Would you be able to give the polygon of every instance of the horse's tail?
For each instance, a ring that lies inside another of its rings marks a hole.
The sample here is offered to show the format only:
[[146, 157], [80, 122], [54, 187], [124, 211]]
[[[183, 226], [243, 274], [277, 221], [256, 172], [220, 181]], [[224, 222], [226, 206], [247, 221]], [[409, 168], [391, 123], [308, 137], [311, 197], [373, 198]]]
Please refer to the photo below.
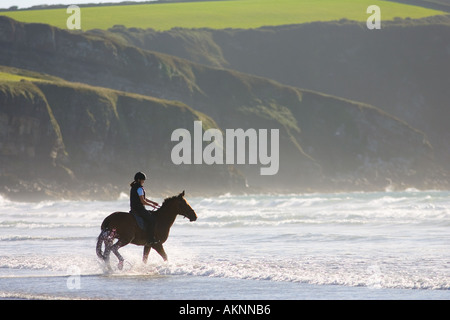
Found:
[[102, 245], [105, 239], [104, 238], [104, 231], [102, 231], [98, 237], [97, 239], [96, 252], [98, 257], [103, 260], [105, 259], [102, 250]]

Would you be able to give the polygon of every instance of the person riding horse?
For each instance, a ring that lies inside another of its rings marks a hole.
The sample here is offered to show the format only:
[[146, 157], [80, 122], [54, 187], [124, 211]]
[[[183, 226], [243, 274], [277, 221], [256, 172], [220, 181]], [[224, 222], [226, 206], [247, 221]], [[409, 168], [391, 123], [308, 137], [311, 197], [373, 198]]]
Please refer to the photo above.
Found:
[[155, 220], [152, 211], [146, 209], [145, 206], [146, 205], [150, 206], [156, 209], [160, 206], [155, 202], [146, 198], [145, 191], [143, 185], [146, 179], [146, 175], [141, 172], [137, 172], [134, 177], [134, 181], [130, 185], [131, 188], [130, 193], [130, 213], [133, 213], [142, 218], [145, 222], [146, 228], [148, 232], [149, 236], [148, 243], [158, 242], [154, 237], [154, 222]]
[[[97, 256], [106, 263], [106, 267], [111, 270], [109, 263], [110, 253], [113, 252], [119, 260], [118, 269], [122, 271], [124, 259], [117, 250], [131, 243], [140, 246], [144, 246], [143, 261], [146, 264], [150, 251], [153, 248], [166, 262], [167, 258], [163, 245], [169, 236], [170, 229], [178, 215], [188, 218], [191, 222], [197, 220], [197, 216], [195, 212], [184, 197], [186, 192], [184, 190], [179, 195], [164, 199], [164, 201], [156, 213], [153, 214], [154, 222], [153, 232], [157, 241], [149, 243], [149, 232], [140, 228], [136, 222], [135, 215], [128, 212], [114, 212], [106, 217], [101, 224], [101, 231], [97, 239], [96, 250]], [[102, 250], [103, 243], [105, 247], [103, 253]], [[152, 200], [151, 204], [156, 204]], [[139, 185], [140, 181], [136, 181]], [[117, 240], [114, 244], [115, 238]]]

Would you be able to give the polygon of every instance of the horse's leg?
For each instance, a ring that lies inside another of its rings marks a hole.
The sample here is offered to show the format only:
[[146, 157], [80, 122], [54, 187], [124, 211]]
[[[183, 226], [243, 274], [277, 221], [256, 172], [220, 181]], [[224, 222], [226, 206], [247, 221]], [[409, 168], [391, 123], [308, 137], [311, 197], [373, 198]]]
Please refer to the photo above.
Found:
[[151, 246], [146, 246], [148, 245], [144, 246], [143, 255], [143, 263], [146, 264], [148, 260], [148, 258], [151, 248]]
[[[107, 228], [100, 233], [100, 234], [98, 238], [96, 249], [97, 254], [99, 258], [103, 259], [108, 270], [112, 270], [109, 263], [110, 259], [109, 260], [111, 250], [113, 245], [113, 240], [116, 234], [116, 229], [111, 230], [110, 232]], [[103, 253], [101, 251], [102, 246], [103, 242], [105, 246], [105, 249]]]
[[166, 254], [164, 249], [162, 243], [158, 243], [151, 246], [160, 254], [160, 255], [163, 259], [165, 261], [169, 260], [168, 259], [167, 254]]
[[110, 262], [110, 253], [112, 248], [113, 242], [113, 241], [108, 239], [104, 241], [105, 247], [104, 254], [103, 252], [103, 257], [105, 264], [109, 271], [110, 269], [111, 271]]
[[129, 242], [128, 243], [124, 243], [120, 240], [118, 240], [111, 248], [112, 251], [116, 256], [119, 260], [118, 269], [121, 270], [123, 269], [123, 263], [124, 259], [120, 254], [118, 251], [118, 249], [128, 244]]

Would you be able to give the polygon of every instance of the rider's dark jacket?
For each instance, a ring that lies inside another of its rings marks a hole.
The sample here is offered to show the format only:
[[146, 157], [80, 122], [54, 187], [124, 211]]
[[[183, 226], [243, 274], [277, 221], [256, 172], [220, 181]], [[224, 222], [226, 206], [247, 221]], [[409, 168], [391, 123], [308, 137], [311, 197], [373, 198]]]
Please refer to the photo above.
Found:
[[153, 214], [145, 208], [141, 201], [137, 191], [140, 188], [142, 188], [144, 197], [145, 199], [145, 192], [144, 188], [140, 185], [135, 182], [131, 185], [130, 196], [130, 212], [135, 214], [143, 218], [145, 222], [145, 228], [148, 232], [149, 242], [156, 242], [153, 230], [154, 230], [155, 218]]
[[145, 208], [143, 204], [142, 204], [139, 196], [137, 190], [141, 187], [144, 193], [144, 198], [145, 196], [145, 191], [143, 187], [137, 183], [135, 183], [131, 186], [130, 195], [130, 212], [133, 212], [142, 215], [142, 214], [146, 214], [148, 212]]

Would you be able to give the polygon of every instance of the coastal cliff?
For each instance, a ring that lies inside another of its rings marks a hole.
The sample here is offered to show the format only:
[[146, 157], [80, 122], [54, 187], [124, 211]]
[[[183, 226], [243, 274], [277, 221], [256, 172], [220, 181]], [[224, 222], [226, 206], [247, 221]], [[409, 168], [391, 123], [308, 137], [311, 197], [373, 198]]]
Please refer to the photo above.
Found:
[[[114, 38], [83, 32], [71, 32], [46, 25], [22, 23], [0, 16], [0, 66], [5, 79], [0, 79], [0, 150], [2, 193], [12, 197], [27, 194], [31, 197], [112, 198], [125, 191], [130, 178], [138, 170], [151, 172], [150, 189], [165, 195], [185, 189], [196, 194], [235, 192], [269, 192], [370, 191], [391, 188], [448, 188], [448, 173], [436, 163], [434, 146], [425, 134], [405, 121], [372, 105], [282, 84], [276, 81], [232, 70], [209, 66], [141, 48]], [[174, 165], [170, 157], [172, 148], [171, 133], [178, 128], [191, 130], [196, 120], [203, 121], [204, 128], [233, 129], [279, 129], [279, 172], [272, 176], [261, 176], [256, 165]]]

